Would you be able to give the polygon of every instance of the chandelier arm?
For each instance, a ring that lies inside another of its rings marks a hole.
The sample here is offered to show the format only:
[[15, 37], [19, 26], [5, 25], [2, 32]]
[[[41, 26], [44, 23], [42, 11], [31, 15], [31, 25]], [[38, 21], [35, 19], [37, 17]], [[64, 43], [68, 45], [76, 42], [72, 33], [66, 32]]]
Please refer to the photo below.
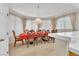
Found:
[[37, 17], [39, 17], [39, 4], [37, 7]]

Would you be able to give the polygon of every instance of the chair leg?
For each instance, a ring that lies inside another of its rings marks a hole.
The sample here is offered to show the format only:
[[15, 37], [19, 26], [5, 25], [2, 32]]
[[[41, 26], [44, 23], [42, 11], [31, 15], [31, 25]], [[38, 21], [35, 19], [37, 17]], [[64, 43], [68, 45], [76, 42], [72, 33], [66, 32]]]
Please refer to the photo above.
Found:
[[34, 39], [33, 44], [34, 47], [36, 42], [36, 41]]
[[53, 38], [53, 43], [55, 43], [55, 38]]
[[36, 36], [34, 39], [34, 45], [38, 45], [38, 41]]
[[43, 44], [43, 42], [44, 41], [40, 40], [40, 43]]
[[16, 45], [16, 40], [14, 43], [14, 48]]
[[36, 43], [37, 46], [39, 42], [38, 41], [38, 40], [35, 41]]
[[30, 42], [27, 40], [26, 39], [27, 48], [29, 48], [29, 46]]
[[22, 39], [22, 45], [24, 45], [24, 41]]
[[27, 44], [27, 40], [25, 38], [25, 44]]
[[50, 37], [48, 36], [47, 35], [48, 43], [50, 42]]

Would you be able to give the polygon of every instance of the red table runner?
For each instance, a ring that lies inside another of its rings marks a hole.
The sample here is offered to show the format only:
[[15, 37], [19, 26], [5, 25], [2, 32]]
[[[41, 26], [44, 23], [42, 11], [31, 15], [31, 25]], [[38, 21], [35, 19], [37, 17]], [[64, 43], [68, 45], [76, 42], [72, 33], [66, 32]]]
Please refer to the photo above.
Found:
[[48, 32], [31, 32], [27, 33], [23, 33], [19, 35], [19, 38], [24, 39], [28, 39], [38, 37], [47, 36], [48, 34]]

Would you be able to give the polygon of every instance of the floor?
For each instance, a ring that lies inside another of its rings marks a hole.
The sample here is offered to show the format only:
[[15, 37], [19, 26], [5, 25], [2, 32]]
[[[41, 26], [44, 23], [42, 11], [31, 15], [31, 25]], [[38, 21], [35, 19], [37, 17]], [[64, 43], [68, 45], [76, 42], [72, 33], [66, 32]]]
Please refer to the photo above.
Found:
[[69, 56], [78, 56], [78, 55], [70, 51], [69, 52]]
[[[35, 46], [31, 45], [29, 46], [31, 47], [27, 48], [27, 45], [18, 45], [15, 47], [11, 46], [10, 48], [10, 52], [9, 55], [12, 56], [60, 56], [58, 55], [62, 56], [66, 53], [62, 53], [64, 52], [66, 48], [65, 49], [65, 44], [62, 44], [65, 42], [62, 43], [58, 41], [57, 40], [54, 44], [53, 42], [48, 43], [44, 44], [46, 43], [41, 44], [40, 42], [39, 44]], [[58, 45], [56, 48], [57, 43]], [[62, 47], [63, 45], [63, 49]], [[59, 43], [61, 44], [58, 44]], [[57, 52], [57, 50], [58, 50], [58, 51]], [[57, 53], [58, 53], [58, 54], [57, 55]]]

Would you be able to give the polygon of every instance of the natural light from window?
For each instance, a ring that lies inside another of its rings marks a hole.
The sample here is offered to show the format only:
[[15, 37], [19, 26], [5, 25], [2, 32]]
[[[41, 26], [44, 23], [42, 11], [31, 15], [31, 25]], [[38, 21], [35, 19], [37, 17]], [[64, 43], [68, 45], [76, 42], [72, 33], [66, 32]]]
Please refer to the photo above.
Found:
[[70, 19], [70, 17], [68, 16], [64, 16], [66, 17], [63, 17], [57, 20], [57, 29], [72, 29], [72, 25]]

